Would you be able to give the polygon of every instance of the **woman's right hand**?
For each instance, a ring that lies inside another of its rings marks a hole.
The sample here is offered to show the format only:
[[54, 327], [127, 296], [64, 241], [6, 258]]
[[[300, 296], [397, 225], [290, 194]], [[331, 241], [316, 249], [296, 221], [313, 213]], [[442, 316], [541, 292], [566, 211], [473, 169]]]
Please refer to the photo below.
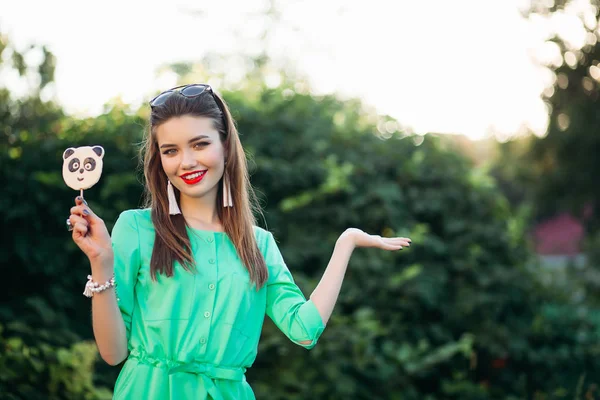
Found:
[[96, 215], [79, 195], [75, 200], [75, 206], [71, 208], [70, 222], [73, 227], [72, 236], [74, 241], [78, 246], [91, 261], [103, 260], [112, 260], [113, 254], [111, 239], [103, 220]]

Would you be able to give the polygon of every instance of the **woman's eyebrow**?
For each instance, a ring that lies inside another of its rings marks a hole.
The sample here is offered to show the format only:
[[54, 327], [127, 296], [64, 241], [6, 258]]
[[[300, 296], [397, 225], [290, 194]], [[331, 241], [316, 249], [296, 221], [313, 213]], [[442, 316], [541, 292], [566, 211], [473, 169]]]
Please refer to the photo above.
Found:
[[[202, 134], [203, 135], [199, 135], [189, 140], [188, 143], [191, 143], [201, 139], [210, 139], [210, 136], [209, 136]], [[175, 147], [177, 147], [177, 145], [173, 144], [164, 144], [160, 146], [160, 148]]]

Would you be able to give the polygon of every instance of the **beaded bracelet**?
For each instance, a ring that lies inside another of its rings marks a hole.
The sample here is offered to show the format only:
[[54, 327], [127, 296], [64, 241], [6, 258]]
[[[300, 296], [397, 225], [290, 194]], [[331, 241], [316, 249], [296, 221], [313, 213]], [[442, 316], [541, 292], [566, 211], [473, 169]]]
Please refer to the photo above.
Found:
[[91, 275], [88, 275], [88, 280], [85, 286], [85, 289], [83, 293], [86, 297], [91, 298], [95, 294], [116, 286], [114, 273], [112, 278], [108, 281], [101, 285], [93, 281]]

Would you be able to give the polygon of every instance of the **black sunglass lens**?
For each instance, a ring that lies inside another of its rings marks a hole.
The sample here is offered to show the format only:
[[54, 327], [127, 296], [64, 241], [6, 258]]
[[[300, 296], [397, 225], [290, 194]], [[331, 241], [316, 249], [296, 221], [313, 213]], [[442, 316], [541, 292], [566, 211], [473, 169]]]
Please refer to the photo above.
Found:
[[202, 85], [192, 85], [194, 86], [189, 86], [183, 89], [181, 92], [182, 95], [190, 97], [198, 96], [206, 90], [206, 86]]
[[169, 91], [163, 93], [157, 97], [151, 102], [151, 106], [156, 107], [154, 106], [159, 106], [165, 103], [168, 98], [172, 95], [173, 91]]

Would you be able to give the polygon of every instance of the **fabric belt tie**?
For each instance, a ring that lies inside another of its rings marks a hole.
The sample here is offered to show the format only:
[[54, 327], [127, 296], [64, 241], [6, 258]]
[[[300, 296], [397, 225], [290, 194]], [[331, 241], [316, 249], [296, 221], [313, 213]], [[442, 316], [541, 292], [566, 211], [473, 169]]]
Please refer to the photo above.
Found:
[[187, 362], [156, 358], [149, 355], [143, 350], [139, 349], [133, 349], [129, 355], [129, 359], [133, 359], [143, 364], [163, 369], [170, 375], [177, 373], [190, 373], [199, 375], [202, 379], [208, 392], [214, 400], [222, 400], [223, 398], [221, 394], [215, 385], [214, 380], [218, 379], [223, 380], [238, 381], [240, 382], [244, 380], [245, 368], [226, 367], [222, 367], [212, 364], [195, 361]]

